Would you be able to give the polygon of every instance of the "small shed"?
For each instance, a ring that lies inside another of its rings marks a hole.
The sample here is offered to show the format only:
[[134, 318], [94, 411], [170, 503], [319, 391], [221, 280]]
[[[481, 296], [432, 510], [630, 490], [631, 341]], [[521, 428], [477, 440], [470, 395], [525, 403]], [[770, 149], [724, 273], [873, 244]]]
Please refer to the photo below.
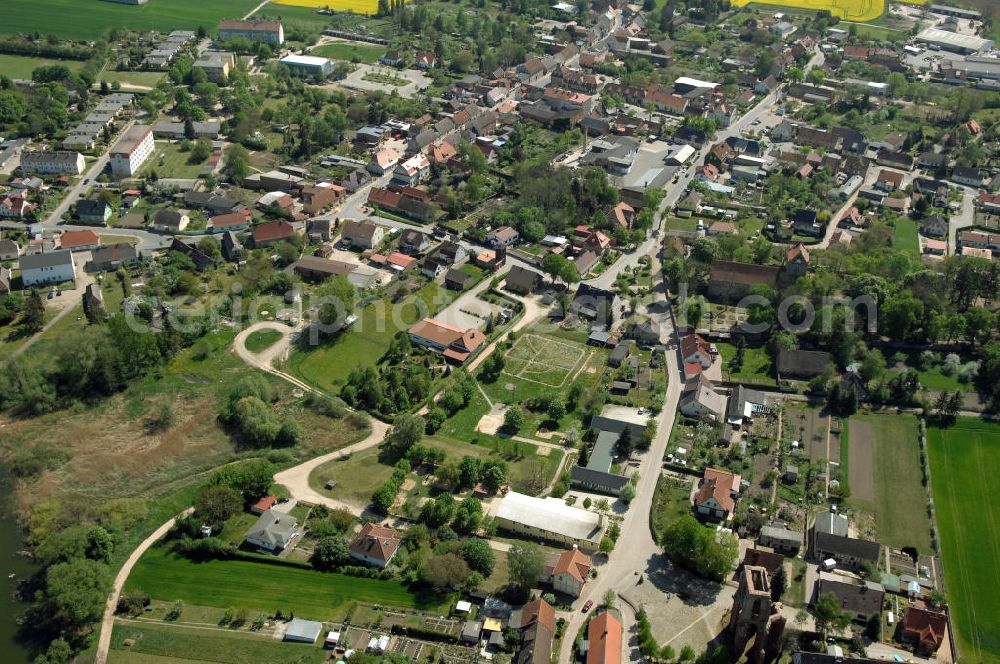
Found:
[[790, 484], [794, 484], [798, 481], [799, 475], [799, 471], [797, 465], [788, 465], [785, 470], [782, 478], [785, 483]]
[[456, 603], [455, 611], [462, 613], [467, 613], [471, 611], [472, 605], [470, 601], [462, 600]]
[[477, 644], [482, 630], [482, 622], [478, 621], [466, 621], [463, 627], [461, 638], [461, 642], [469, 644]]

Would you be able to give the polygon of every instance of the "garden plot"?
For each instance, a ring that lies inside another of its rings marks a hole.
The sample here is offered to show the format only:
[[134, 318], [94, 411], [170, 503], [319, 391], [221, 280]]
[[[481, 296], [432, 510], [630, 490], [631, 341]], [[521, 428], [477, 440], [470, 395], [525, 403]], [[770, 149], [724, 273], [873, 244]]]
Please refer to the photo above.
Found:
[[585, 356], [587, 350], [581, 346], [538, 335], [529, 334], [519, 338], [513, 347], [507, 352], [504, 374], [516, 378], [554, 388], [562, 388], [575, 374], [576, 370]]

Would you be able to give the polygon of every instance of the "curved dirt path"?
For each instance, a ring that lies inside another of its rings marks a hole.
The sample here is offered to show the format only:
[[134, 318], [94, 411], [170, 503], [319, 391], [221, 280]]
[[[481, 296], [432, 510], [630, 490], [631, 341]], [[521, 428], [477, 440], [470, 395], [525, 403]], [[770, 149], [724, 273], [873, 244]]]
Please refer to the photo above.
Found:
[[193, 507], [189, 507], [177, 516], [163, 524], [138, 545], [128, 558], [114, 579], [112, 590], [106, 604], [101, 626], [97, 648], [94, 660], [96, 664], [102, 664], [106, 662], [110, 647], [111, 637], [118, 600], [124, 585], [134, 566], [140, 558], [152, 545], [166, 534], [176, 523], [177, 518], [184, 518], [193, 512]]
[[371, 417], [372, 432], [360, 442], [315, 458], [276, 474], [274, 478], [275, 483], [285, 486], [292, 498], [316, 504], [321, 504], [334, 509], [345, 509], [359, 517], [364, 510], [364, 506], [333, 499], [323, 495], [311, 488], [309, 484], [309, 477], [314, 470], [325, 463], [335, 459], [342, 458], [378, 445], [382, 442], [391, 426]]
[[[239, 333], [234, 342], [234, 350], [241, 359], [250, 365], [277, 376], [306, 391], [320, 393], [316, 389], [293, 376], [272, 367], [273, 360], [287, 352], [293, 330], [286, 325], [269, 321], [254, 324]], [[365, 439], [347, 447], [315, 458], [276, 474], [274, 481], [285, 486], [292, 498], [326, 505], [330, 507], [347, 509], [360, 515], [361, 509], [356, 506], [344, 504], [321, 495], [311, 489], [308, 483], [309, 476], [316, 467], [332, 459], [366, 449], [382, 442], [390, 426], [370, 417], [371, 432]], [[189, 508], [160, 526], [136, 547], [117, 574], [103, 615], [94, 664], [106, 664], [109, 653], [117, 603], [122, 589], [134, 566], [145, 552], [171, 529], [178, 519], [193, 513], [193, 508]], [[258, 355], [246, 350], [245, 340], [251, 333], [261, 329], [274, 329], [283, 333], [282, 338]]]

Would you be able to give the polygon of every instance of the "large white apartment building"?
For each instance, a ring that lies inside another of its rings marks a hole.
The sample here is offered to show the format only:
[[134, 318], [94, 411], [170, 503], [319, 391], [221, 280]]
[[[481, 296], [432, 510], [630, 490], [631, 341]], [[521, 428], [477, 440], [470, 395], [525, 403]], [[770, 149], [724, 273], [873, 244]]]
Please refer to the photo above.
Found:
[[153, 137], [152, 127], [148, 125], [135, 125], [126, 131], [109, 153], [112, 174], [117, 178], [132, 177], [153, 152], [155, 148]]
[[26, 174], [68, 174], [81, 175], [85, 167], [85, 158], [81, 153], [73, 151], [35, 151], [22, 153], [20, 164], [21, 170]]

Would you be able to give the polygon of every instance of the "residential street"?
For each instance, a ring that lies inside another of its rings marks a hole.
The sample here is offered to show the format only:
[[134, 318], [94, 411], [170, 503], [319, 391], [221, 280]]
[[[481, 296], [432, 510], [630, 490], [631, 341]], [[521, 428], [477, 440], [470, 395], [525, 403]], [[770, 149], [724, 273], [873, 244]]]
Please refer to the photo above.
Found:
[[[660, 545], [654, 541], [649, 526], [649, 514], [657, 481], [661, 473], [662, 462], [670, 435], [682, 386], [676, 349], [666, 351], [666, 373], [669, 381], [663, 408], [659, 416], [656, 435], [650, 449], [643, 455], [639, 469], [640, 477], [635, 497], [621, 525], [621, 534], [607, 564], [600, 567], [598, 578], [585, 585], [584, 593], [574, 604], [574, 611], [561, 613], [568, 622], [559, 655], [559, 662], [572, 662], [572, 650], [575, 637], [586, 617], [579, 609], [588, 600], [600, 605], [605, 591], [612, 589], [618, 592], [631, 585], [637, 574], [646, 574], [659, 567], [662, 555]], [[668, 308], [664, 305], [651, 311], [651, 315], [672, 340], [676, 335]], [[624, 603], [618, 602], [624, 618], [624, 627], [627, 634], [634, 620]]]

